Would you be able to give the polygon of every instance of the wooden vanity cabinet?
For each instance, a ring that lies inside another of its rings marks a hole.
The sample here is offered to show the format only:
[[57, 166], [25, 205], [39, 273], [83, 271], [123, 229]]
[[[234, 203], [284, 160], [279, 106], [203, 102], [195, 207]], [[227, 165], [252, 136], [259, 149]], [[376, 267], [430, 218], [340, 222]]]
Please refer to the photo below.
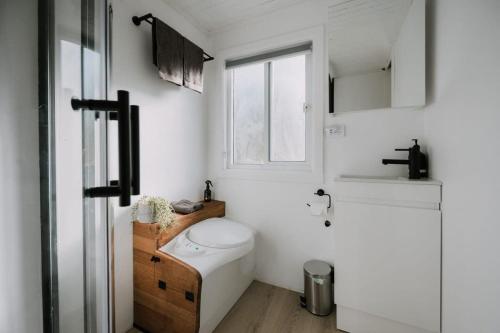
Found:
[[134, 250], [134, 325], [138, 328], [151, 333], [195, 333], [199, 331], [200, 309], [200, 302], [202, 283], [201, 275], [194, 268], [175, 258], [158, 250], [162, 246], [167, 243], [188, 227], [207, 218], [225, 216], [225, 203], [218, 201], [207, 202], [202, 210], [189, 214], [177, 216], [176, 224], [161, 233], [157, 224], [146, 224], [135, 222], [133, 228]]

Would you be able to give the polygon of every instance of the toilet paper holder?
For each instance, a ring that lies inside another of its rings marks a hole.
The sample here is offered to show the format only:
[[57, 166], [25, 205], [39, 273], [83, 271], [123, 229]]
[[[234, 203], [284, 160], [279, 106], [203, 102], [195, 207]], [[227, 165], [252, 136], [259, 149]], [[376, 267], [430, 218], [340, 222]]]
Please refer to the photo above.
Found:
[[[324, 195], [328, 196], [329, 202], [327, 209], [331, 208], [331, 195], [327, 193], [322, 189], [318, 189], [314, 194], [315, 195], [322, 196], [326, 196]], [[307, 206], [310, 206], [309, 202], [308, 204], [307, 202]]]

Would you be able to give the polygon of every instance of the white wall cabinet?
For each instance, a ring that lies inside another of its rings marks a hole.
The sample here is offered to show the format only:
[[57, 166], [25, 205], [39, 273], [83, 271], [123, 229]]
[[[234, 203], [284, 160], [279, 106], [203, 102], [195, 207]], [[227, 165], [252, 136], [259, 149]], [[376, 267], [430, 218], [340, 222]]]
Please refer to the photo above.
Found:
[[[348, 111], [369, 110], [387, 108], [412, 108], [424, 106], [426, 102], [426, 0], [407, 0], [403, 1], [365, 1], [357, 10], [364, 13], [364, 20], [360, 21], [358, 17], [359, 13], [350, 6], [348, 1], [344, 3], [344, 7], [336, 5], [329, 6], [329, 18], [327, 30], [329, 43], [329, 74], [335, 78], [334, 84], [333, 101], [335, 113], [340, 113]], [[390, 6], [382, 8], [381, 3]]]
[[394, 179], [341, 178], [336, 180], [335, 221], [335, 301], [337, 305], [337, 328], [353, 333], [427, 333], [440, 331], [440, 278], [441, 256], [441, 221], [440, 200], [441, 186], [439, 182], [431, 181], [413, 181]]
[[391, 106], [396, 108], [399, 107], [407, 107], [424, 106], [426, 102], [426, 96], [425, 92], [426, 88], [425, 81], [426, 64], [425, 59], [425, 0], [413, 0], [405, 20], [402, 26], [397, 40], [393, 46], [391, 57], [392, 66], [391, 71]]

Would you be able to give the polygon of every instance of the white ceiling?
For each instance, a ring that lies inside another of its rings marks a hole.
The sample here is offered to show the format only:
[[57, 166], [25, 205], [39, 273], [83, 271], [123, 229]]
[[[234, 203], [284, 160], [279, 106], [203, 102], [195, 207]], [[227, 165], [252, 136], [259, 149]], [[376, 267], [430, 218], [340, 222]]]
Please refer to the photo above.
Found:
[[305, 0], [164, 0], [171, 6], [189, 19], [195, 25], [208, 33], [212, 33], [226, 28], [236, 23], [255, 18], [273, 11], [279, 10], [304, 1]]
[[386, 66], [389, 60], [391, 48], [398, 35], [401, 25], [405, 18], [412, 0], [163, 0], [181, 13], [199, 28], [209, 34], [228, 29], [233, 25], [241, 22], [251, 20], [260, 16], [303, 2], [320, 2], [328, 7], [328, 23], [327, 32], [329, 43], [329, 49], [330, 61], [333, 65], [336, 76], [350, 75], [359, 73], [372, 72]]
[[335, 77], [375, 71], [387, 66], [389, 61], [392, 46], [397, 38], [402, 24], [405, 18], [412, 0], [329, 0], [328, 25], [329, 53], [330, 61], [333, 65]]

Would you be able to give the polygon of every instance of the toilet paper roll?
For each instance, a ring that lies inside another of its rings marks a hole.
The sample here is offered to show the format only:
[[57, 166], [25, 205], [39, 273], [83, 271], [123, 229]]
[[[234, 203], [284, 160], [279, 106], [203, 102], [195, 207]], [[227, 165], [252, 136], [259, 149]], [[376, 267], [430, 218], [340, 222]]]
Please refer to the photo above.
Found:
[[310, 204], [310, 210], [312, 215], [315, 216], [325, 215], [327, 211], [327, 204], [323, 202], [314, 202]]

